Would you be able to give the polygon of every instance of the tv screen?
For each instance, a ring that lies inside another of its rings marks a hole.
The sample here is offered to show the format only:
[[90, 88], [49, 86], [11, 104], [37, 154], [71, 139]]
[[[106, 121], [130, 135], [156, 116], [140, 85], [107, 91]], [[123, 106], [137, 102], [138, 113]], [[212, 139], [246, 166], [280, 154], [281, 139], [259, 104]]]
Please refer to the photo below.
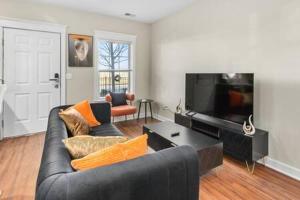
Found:
[[186, 90], [185, 109], [191, 111], [197, 112], [218, 118], [242, 124], [253, 112], [253, 104], [254, 74], [250, 73], [229, 73], [207, 74], [194, 74], [186, 74]]

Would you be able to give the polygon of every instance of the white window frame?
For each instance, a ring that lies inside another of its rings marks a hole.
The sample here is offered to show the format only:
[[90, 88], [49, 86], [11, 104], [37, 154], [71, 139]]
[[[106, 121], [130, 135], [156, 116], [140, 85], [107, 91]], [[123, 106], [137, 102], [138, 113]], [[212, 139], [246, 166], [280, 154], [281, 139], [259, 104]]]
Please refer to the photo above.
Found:
[[99, 86], [99, 81], [98, 68], [97, 63], [98, 65], [98, 59], [97, 54], [98, 56], [98, 50], [96, 46], [98, 40], [106, 40], [120, 42], [128, 42], [131, 44], [130, 51], [131, 72], [130, 84], [130, 88], [129, 92], [135, 93], [135, 65], [136, 61], [135, 60], [136, 54], [135, 56], [136, 50], [136, 36], [127, 34], [113, 32], [103, 31], [95, 31], [94, 38], [94, 89], [94, 100], [96, 101], [100, 100], [104, 100], [104, 97], [100, 97], [98, 96], [99, 92], [98, 90]]

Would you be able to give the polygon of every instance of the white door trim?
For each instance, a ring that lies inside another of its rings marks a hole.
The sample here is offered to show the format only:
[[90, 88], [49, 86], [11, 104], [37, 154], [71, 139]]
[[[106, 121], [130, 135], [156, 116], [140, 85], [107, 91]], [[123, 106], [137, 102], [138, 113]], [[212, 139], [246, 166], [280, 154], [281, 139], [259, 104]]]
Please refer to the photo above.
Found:
[[[59, 33], [61, 37], [61, 89], [61, 105], [65, 104], [66, 100], [66, 82], [65, 78], [66, 68], [66, 28], [68, 28], [64, 25], [57, 24], [38, 21], [25, 20], [6, 18], [8, 19], [1, 19], [0, 22], [0, 30], [4, 28], [12, 28], [29, 30], [36, 31], [50, 32], [55, 33]], [[2, 62], [0, 66], [1, 66], [2, 72], [4, 67]], [[3, 40], [3, 36], [1, 33], [0, 37], [1, 35], [1, 41]], [[3, 49], [3, 47], [1, 44], [1, 49]], [[1, 74], [1, 77], [3, 77], [3, 74]], [[0, 52], [4, 51], [2, 50]]]
[[131, 53], [130, 53], [132, 65], [131, 67], [132, 69], [132, 77], [130, 81], [131, 89], [130, 93], [131, 92], [135, 93], [135, 84], [136, 76], [135, 78], [136, 72], [135, 74], [136, 54], [136, 40], [137, 36], [128, 34], [120, 33], [105, 31], [100, 31], [96, 30], [94, 34], [94, 84], [94, 100], [97, 101], [99, 100], [97, 88], [98, 88], [99, 80], [97, 66], [97, 57], [96, 57], [98, 54], [96, 46], [97, 42], [97, 40], [102, 39], [102, 40], [121, 41], [130, 42], [131, 44]]
[[[3, 60], [3, 27], [0, 26], [0, 80], [1, 78], [0, 83], [2, 83], [3, 75], [3, 63], [4, 65]], [[3, 111], [2, 113], [1, 115], [0, 113], [0, 140], [2, 140], [4, 136], [3, 122]], [[3, 104], [1, 105], [0, 105], [3, 108]], [[2, 112], [3, 110], [2, 108]]]
[[[4, 65], [3, 58], [3, 29], [6, 28], [24, 29], [25, 30], [40, 31], [45, 32], [56, 33], [60, 34], [60, 38], [61, 42], [60, 41], [61, 49], [60, 47], [61, 61], [60, 60], [61, 68], [61, 89], [60, 102], [63, 106], [66, 102], [66, 81], [65, 77], [66, 69], [66, 30], [67, 26], [59, 24], [50, 23], [39, 21], [24, 20], [11, 18], [1, 17], [0, 22], [0, 45], [1, 43], [0, 50], [0, 79], [6, 79], [3, 76]], [[2, 121], [1, 119], [0, 128], [0, 140], [3, 139]], [[3, 116], [4, 115], [1, 115], [0, 117], [2, 120]]]

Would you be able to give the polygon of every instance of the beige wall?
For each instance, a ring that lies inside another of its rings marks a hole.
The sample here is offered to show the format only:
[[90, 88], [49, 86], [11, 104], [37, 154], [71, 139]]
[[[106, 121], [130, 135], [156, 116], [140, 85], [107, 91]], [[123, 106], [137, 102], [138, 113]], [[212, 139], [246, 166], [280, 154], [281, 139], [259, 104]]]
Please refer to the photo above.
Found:
[[[52, 6], [35, 4], [22, 3], [9, 0], [0, 0], [0, 16], [23, 19], [43, 21], [67, 25], [67, 32], [71, 33], [93, 35], [95, 30], [100, 30], [116, 32], [137, 35], [136, 52], [136, 83], [135, 88], [137, 97], [148, 97], [149, 93], [149, 79], [150, 47], [150, 25], [142, 23], [94, 14], [92, 13], [84, 12]], [[73, 78], [71, 80], [67, 80], [67, 103], [74, 103], [84, 99], [93, 99], [93, 84], [94, 73], [93, 68], [81, 68], [67, 67], [67, 72], [72, 74]]]
[[[258, 127], [269, 131], [269, 143], [270, 157], [300, 169], [299, 143], [300, 139], [300, 104], [300, 2], [295, 0], [288, 1], [284, 0], [247, 0], [199, 0], [198, 2], [176, 14], [159, 21], [152, 26], [152, 56], [151, 79], [151, 97], [158, 102], [169, 107], [174, 110], [180, 98], [185, 99], [185, 72], [255, 72], [255, 122]], [[158, 107], [156, 112], [166, 117], [173, 118], [173, 115]]]
[[[136, 93], [138, 97], [151, 97], [162, 105], [166, 105], [173, 110], [181, 97], [184, 101], [184, 80], [186, 72], [254, 72], [256, 77], [255, 94], [255, 121], [257, 126], [270, 131], [269, 141], [271, 158], [281, 161], [295, 167], [300, 168], [299, 144], [300, 136], [299, 126], [300, 122], [300, 67], [300, 33], [300, 2], [295, 0], [254, 0], [250, 1], [242, 0], [200, 0], [191, 6], [176, 14], [159, 21], [151, 26], [146, 24], [56, 7], [31, 4], [15, 3], [11, 0], [4, 1], [0, 0], [0, 12], [1, 16], [58, 23], [68, 25], [68, 33], [88, 34], [92, 35], [95, 30], [105, 30], [137, 35], [136, 80]], [[71, 68], [67, 67], [67, 72], [72, 73], [73, 79], [67, 81], [67, 103], [73, 103], [85, 98], [93, 99], [93, 68]], [[169, 111], [163, 111], [159, 105], [156, 110], [159, 114], [170, 118], [174, 117]], [[153, 52], [149, 52], [151, 41]]]

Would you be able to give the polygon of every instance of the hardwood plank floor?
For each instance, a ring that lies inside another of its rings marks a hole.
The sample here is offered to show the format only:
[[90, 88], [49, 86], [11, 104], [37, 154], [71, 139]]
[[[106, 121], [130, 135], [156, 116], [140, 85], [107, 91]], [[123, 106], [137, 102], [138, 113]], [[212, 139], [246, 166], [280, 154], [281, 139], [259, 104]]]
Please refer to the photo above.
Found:
[[[248, 173], [245, 163], [237, 161], [225, 155], [223, 166], [217, 168], [201, 178], [200, 191], [200, 200], [236, 200], [243, 199], [248, 200], [255, 199], [260, 200], [264, 199], [271, 200], [271, 199], [286, 200], [291, 199], [296, 200], [300, 200], [300, 182], [290, 178], [262, 165], [257, 164], [253, 175]], [[141, 134], [144, 121], [136, 121], [119, 122], [115, 124], [124, 134], [135, 137]], [[148, 120], [149, 123], [157, 123], [157, 120]]]
[[15, 200], [23, 199], [28, 200], [34, 199], [36, 178], [38, 173], [40, 161], [42, 153], [44, 140], [44, 133], [34, 134], [34, 135], [15, 138], [7, 139], [0, 141], [0, 189], [2, 192], [0, 199]]
[[[290, 178], [266, 167], [258, 164], [252, 176], [247, 172], [245, 164], [225, 156], [223, 166], [217, 168], [201, 178], [200, 191], [200, 200], [236, 200], [245, 199], [249, 200], [256, 199], [273, 199], [286, 200], [290, 199], [295, 200], [300, 200], [300, 182]], [[44, 133], [34, 135], [10, 139], [0, 140], [0, 189], [2, 192], [0, 199], [10, 200], [21, 199], [34, 199], [35, 185], [41, 156], [43, 147], [44, 137]], [[114, 123], [122, 132], [130, 137], [134, 137], [139, 136], [142, 132], [143, 119], [138, 121], [134, 120]], [[149, 119], [147, 123], [156, 123], [160, 121], [154, 120]]]

